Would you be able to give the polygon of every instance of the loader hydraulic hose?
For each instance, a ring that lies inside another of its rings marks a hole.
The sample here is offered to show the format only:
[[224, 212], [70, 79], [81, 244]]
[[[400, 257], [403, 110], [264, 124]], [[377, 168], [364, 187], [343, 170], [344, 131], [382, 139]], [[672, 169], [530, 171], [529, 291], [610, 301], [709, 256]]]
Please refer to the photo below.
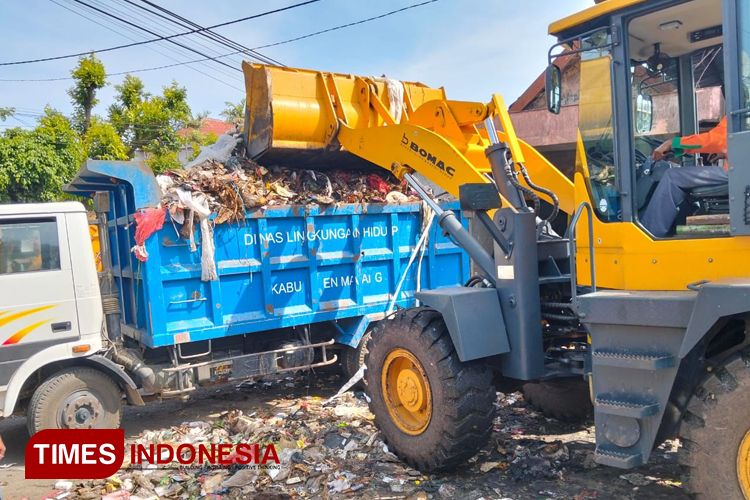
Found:
[[511, 205], [517, 209], [526, 208], [526, 203], [520, 193], [523, 192], [533, 199], [535, 204], [537, 214], [539, 210], [538, 204], [539, 204], [538, 198], [532, 190], [520, 184], [512, 168], [512, 164], [508, 161], [509, 147], [507, 143], [499, 143], [491, 146], [485, 150], [485, 154], [490, 164], [494, 180], [497, 187], [501, 194]]
[[537, 185], [533, 183], [524, 165], [519, 163], [520, 170], [525, 180], [529, 187], [537, 191], [547, 195], [552, 200], [553, 204], [553, 208], [552, 212], [548, 218], [544, 219], [547, 223], [553, 221], [559, 212], [559, 200], [556, 194], [552, 191]]
[[518, 179], [518, 173], [515, 169], [516, 164], [510, 157], [510, 152], [508, 151], [505, 156], [505, 164], [504, 168], [506, 176], [508, 177], [512, 185], [531, 199], [534, 205], [534, 213], [538, 215], [540, 213], [541, 203], [537, 194], [531, 189], [521, 184]]

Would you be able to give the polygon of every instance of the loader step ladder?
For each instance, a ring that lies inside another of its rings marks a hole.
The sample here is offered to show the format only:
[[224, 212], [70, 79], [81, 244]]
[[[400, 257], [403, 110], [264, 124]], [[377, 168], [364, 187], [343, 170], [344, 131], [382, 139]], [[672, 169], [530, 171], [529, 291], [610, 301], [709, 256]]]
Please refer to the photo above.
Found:
[[628, 469], [642, 465], [646, 462], [646, 461], [641, 453], [635, 453], [621, 450], [618, 448], [601, 446], [596, 448], [595, 457], [595, 461], [600, 464], [623, 469]]
[[697, 294], [693, 292], [601, 291], [580, 296], [581, 321], [589, 332], [591, 340], [591, 363], [593, 374], [593, 395], [597, 446], [594, 460], [599, 464], [628, 469], [645, 463], [652, 452], [663, 416], [667, 408], [671, 391], [679, 365], [679, 354]]
[[675, 357], [668, 353], [660, 354], [656, 354], [640, 353], [622, 349], [598, 349], [593, 351], [592, 356], [592, 363], [600, 366], [623, 367], [647, 370], [659, 370], [675, 366]]
[[656, 402], [647, 400], [629, 400], [620, 395], [608, 394], [595, 397], [595, 406], [600, 412], [612, 415], [616, 415], [635, 418], [643, 418], [652, 416], [658, 413], [660, 405]]

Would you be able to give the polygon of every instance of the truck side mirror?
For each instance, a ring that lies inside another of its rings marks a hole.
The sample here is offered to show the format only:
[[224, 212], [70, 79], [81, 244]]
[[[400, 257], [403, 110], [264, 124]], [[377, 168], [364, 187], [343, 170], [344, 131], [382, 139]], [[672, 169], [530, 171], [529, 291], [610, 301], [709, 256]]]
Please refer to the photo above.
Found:
[[639, 93], [636, 98], [635, 116], [636, 128], [637, 133], [642, 134], [650, 132], [653, 126], [653, 101], [651, 96], [642, 94]]
[[547, 68], [545, 77], [547, 104], [548, 109], [551, 113], [558, 114], [560, 113], [561, 105], [561, 70], [552, 62]]

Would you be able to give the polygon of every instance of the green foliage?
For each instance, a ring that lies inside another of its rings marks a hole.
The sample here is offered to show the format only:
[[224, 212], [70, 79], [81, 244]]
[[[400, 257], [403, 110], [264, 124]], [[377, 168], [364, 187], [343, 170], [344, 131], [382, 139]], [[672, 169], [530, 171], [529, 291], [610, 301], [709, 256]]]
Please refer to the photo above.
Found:
[[96, 97], [96, 91], [107, 85], [105, 68], [101, 62], [93, 53], [88, 56], [79, 58], [78, 65], [71, 73], [75, 81], [74, 86], [68, 90], [68, 94], [71, 98], [75, 113], [76, 125], [85, 133], [90, 125], [92, 109], [100, 102]]
[[128, 150], [115, 129], [110, 123], [95, 118], [92, 122], [84, 138], [83, 147], [85, 157], [98, 160], [128, 160]]
[[109, 119], [132, 155], [139, 148], [146, 154], [147, 162], [155, 172], [159, 173], [171, 168], [178, 168], [177, 152], [184, 143], [176, 132], [193, 118], [187, 102], [187, 90], [174, 82], [171, 86], [163, 88], [162, 95], [154, 96], [145, 92], [143, 83], [139, 78], [127, 75], [121, 85], [114, 86], [117, 91], [114, 104], [109, 107]]
[[243, 125], [246, 105], [246, 98], [244, 98], [236, 104], [229, 101], [225, 101], [225, 109], [220, 114], [226, 122], [238, 125]]
[[157, 152], [153, 152], [148, 154], [146, 161], [155, 174], [159, 174], [171, 170], [177, 169], [181, 167], [181, 164], [178, 158], [178, 153], [169, 151], [159, 151]]
[[12, 107], [8, 107], [6, 108], [0, 108], [0, 121], [4, 121], [15, 114], [16, 109]]
[[217, 141], [218, 137], [215, 133], [211, 132], [207, 134], [203, 134], [198, 130], [189, 130], [188, 134], [185, 138], [185, 145], [192, 147], [192, 153], [187, 157], [187, 161], [191, 161], [197, 157], [200, 152], [200, 147], [211, 145]]
[[53, 201], [59, 199], [62, 195], [61, 187], [71, 179], [79, 167], [83, 158], [80, 140], [70, 121], [61, 114], [48, 107], [34, 130], [10, 129], [0, 134], [0, 202], [20, 202]]

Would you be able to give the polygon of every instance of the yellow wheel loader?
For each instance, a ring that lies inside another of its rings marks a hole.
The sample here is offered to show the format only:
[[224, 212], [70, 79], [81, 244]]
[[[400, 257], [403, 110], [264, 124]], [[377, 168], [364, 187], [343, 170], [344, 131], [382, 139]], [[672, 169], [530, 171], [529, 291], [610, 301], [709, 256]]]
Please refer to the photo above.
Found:
[[[435, 222], [470, 255], [476, 274], [465, 286], [417, 293], [422, 307], [398, 312], [375, 328], [368, 344], [366, 382], [376, 422], [389, 446], [405, 461], [424, 472], [454, 467], [485, 446], [494, 418], [495, 389], [537, 382], [554, 386], [565, 381], [589, 381], [596, 423], [596, 462], [625, 469], [646, 463], [656, 445], [679, 436], [689, 489], [702, 498], [750, 498], [750, 340], [747, 335], [750, 301], [750, 169], [750, 46], [750, 0], [605, 0], [549, 27], [560, 43], [551, 49], [545, 96], [550, 112], [559, 114], [564, 90], [555, 58], [562, 54], [580, 59], [577, 159], [573, 183], [516, 134], [501, 96], [486, 103], [448, 101], [443, 90], [410, 82], [244, 64], [247, 92], [246, 153], [261, 162], [304, 165], [375, 164], [404, 179], [435, 213]], [[669, 162], [653, 162], [650, 151], [670, 140], [680, 150], [680, 138], [700, 132], [696, 85], [708, 73], [714, 72], [724, 91], [728, 131], [726, 181], [688, 191], [669, 235], [656, 237], [642, 222], [644, 209], [659, 196], [659, 184], [676, 173], [704, 172], [687, 169], [709, 159], [690, 152]], [[442, 210], [433, 198], [445, 192], [459, 198], [463, 210], [472, 214], [471, 230], [466, 230], [451, 212]], [[687, 218], [721, 223], [691, 227]], [[565, 231], [554, 231], [550, 222], [564, 220]]]

